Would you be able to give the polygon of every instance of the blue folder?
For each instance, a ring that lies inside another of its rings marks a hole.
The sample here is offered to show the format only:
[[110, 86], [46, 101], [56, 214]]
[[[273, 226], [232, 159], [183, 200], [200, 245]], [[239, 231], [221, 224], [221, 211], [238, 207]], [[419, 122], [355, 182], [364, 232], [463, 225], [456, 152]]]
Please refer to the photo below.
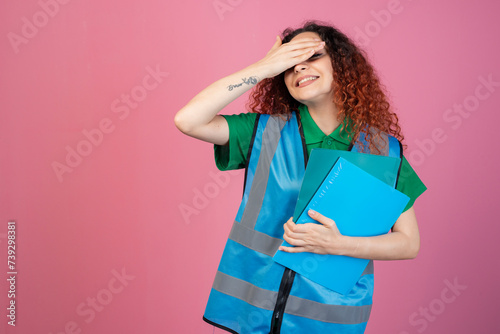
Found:
[[307, 167], [294, 212], [293, 217], [298, 217], [302, 212], [309, 201], [339, 158], [342, 157], [350, 162], [391, 186], [394, 187], [399, 169], [401, 159], [396, 157], [391, 157], [348, 151], [316, 148], [312, 150], [309, 159]]
[[[407, 196], [340, 156], [299, 216], [294, 221], [298, 224], [310, 222], [318, 223], [308, 216], [307, 212], [312, 209], [334, 220], [341, 234], [349, 236], [374, 236], [387, 233], [401, 214], [409, 200]], [[274, 257], [276, 262], [291, 269], [309, 279], [341, 294], [346, 294], [352, 289], [370, 260], [336, 255], [322, 255], [305, 252], [301, 253], [289, 253], [278, 250]], [[312, 161], [308, 161], [308, 168], [314, 168], [314, 166], [309, 167]], [[283, 246], [291, 246], [287, 243], [283, 242]]]

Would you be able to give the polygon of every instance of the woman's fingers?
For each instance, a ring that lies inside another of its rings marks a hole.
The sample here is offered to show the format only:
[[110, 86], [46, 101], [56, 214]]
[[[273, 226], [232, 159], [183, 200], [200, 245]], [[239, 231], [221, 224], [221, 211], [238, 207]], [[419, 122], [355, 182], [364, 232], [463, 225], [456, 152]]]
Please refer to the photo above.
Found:
[[303, 41], [292, 44], [292, 42], [281, 45], [282, 52], [286, 55], [290, 56], [292, 58], [314, 52], [324, 48], [325, 43], [320, 41]]
[[328, 228], [332, 228], [330, 227], [336, 226], [334, 221], [331, 219], [327, 217], [326, 217], [319, 213], [313, 210], [309, 210], [308, 213], [309, 216], [323, 225]]
[[286, 232], [290, 234], [295, 234], [293, 233], [300, 234], [306, 233], [308, 232], [310, 228], [308, 225], [309, 224], [300, 224], [298, 225], [293, 222], [294, 221], [289, 220], [288, 222], [284, 224], [285, 233]]
[[309, 38], [307, 39], [293, 40], [290, 42], [283, 44], [278, 35], [275, 43], [266, 56], [259, 62], [268, 68], [269, 74], [267, 77], [272, 77], [277, 75], [301, 62], [306, 60], [312, 56], [314, 52], [323, 48], [324, 48], [324, 43], [318, 39]]
[[313, 49], [325, 44], [325, 42], [323, 41], [311, 39], [306, 39], [308, 40], [303, 39], [305, 40], [293, 41], [283, 44], [283, 48], [286, 48], [291, 50], [304, 49], [310, 48]]
[[284, 251], [290, 253], [296, 253], [303, 252], [307, 251], [306, 248], [302, 247], [292, 247], [280, 246], [279, 249], [280, 251]]
[[293, 218], [290, 218], [284, 225], [284, 233], [283, 237], [285, 241], [294, 246], [303, 246], [306, 244], [303, 240], [304, 234], [300, 232], [296, 232], [296, 230], [301, 230], [302, 225], [297, 225], [293, 222]]
[[306, 246], [307, 244], [303, 239], [299, 238], [294, 238], [293, 235], [290, 235], [285, 233], [283, 237], [286, 242], [293, 246]]
[[272, 51], [277, 49], [282, 45], [282, 41], [280, 37], [281, 36], [277, 36], [275, 44], [273, 46], [269, 52], [273, 52]]

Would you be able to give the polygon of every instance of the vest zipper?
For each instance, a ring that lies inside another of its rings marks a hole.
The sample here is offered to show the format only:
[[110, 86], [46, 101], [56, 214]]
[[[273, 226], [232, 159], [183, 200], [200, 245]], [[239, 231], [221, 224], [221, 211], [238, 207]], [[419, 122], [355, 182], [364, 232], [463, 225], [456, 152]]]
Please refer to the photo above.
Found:
[[292, 287], [295, 275], [295, 272], [288, 268], [285, 268], [284, 274], [283, 274], [279, 289], [276, 303], [272, 318], [270, 334], [279, 334], [286, 304], [288, 298]]

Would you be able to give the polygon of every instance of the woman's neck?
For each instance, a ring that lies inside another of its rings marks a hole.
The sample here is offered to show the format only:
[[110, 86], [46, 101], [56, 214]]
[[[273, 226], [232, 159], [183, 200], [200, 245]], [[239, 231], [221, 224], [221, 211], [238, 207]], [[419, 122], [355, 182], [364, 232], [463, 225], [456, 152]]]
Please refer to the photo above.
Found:
[[327, 104], [329, 105], [324, 105], [320, 106], [314, 105], [308, 106], [309, 113], [316, 124], [322, 131], [325, 135], [329, 135], [342, 123], [338, 119], [338, 108], [332, 103]]

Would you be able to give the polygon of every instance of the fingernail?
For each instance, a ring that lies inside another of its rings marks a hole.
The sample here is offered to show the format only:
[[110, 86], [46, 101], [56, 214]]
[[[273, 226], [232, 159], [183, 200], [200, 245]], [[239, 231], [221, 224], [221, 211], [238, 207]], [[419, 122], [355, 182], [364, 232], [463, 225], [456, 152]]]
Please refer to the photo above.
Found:
[[311, 216], [316, 214], [317, 213], [313, 210], [311, 208], [308, 212], [309, 216], [310, 214]]

